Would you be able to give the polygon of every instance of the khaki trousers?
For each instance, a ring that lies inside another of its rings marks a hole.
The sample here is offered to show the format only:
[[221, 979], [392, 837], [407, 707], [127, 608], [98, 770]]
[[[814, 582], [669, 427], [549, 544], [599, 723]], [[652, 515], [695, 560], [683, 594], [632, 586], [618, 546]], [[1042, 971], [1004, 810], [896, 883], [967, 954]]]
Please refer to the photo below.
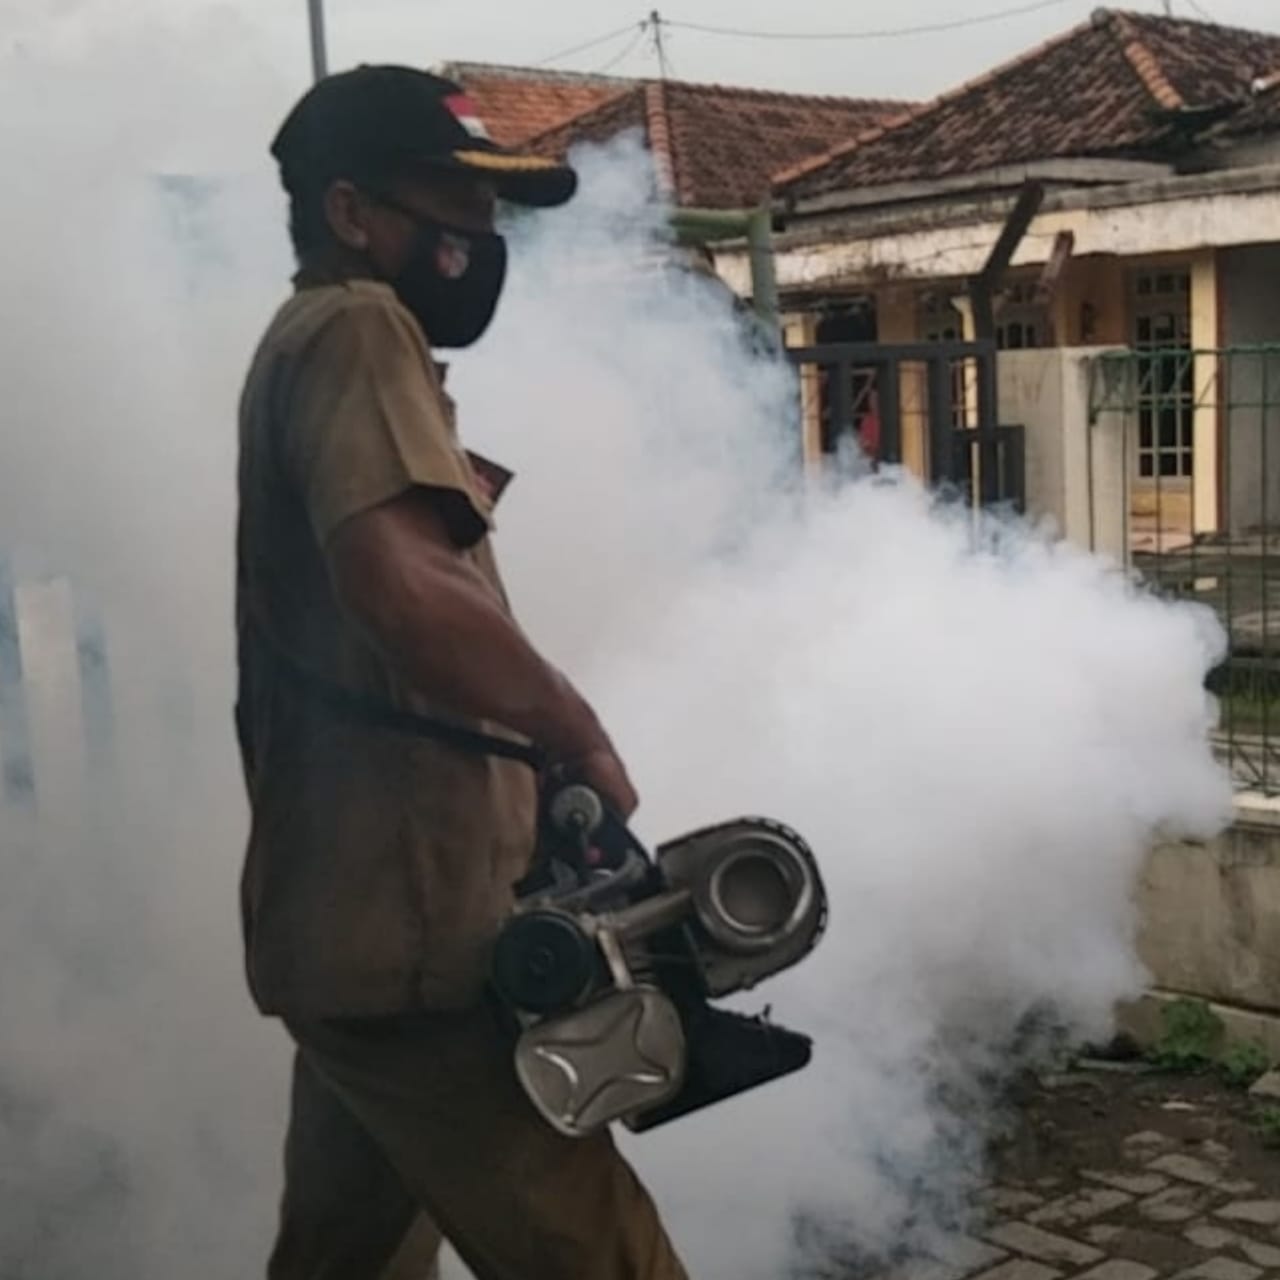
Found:
[[606, 1132], [581, 1140], [561, 1137], [534, 1111], [515, 1078], [509, 1042], [488, 1007], [458, 1013], [288, 1024], [297, 1044], [279, 1233], [268, 1269], [269, 1280], [433, 1280], [442, 1232], [478, 1280], [688, 1280], [649, 1196]]

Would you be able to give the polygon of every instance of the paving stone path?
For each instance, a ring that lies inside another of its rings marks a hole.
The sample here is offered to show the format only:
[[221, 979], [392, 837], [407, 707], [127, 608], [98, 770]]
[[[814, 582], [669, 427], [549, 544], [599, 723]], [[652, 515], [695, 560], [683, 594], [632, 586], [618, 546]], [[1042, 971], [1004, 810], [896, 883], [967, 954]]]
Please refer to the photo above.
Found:
[[894, 1280], [1196, 1280], [1280, 1280], [1280, 1151], [1267, 1151], [1255, 1127], [1256, 1102], [1212, 1082], [1082, 1075], [1024, 1101], [1018, 1134], [1009, 1142], [994, 1183], [982, 1196], [983, 1212], [966, 1237], [943, 1250], [947, 1257], [916, 1260], [899, 1268]]

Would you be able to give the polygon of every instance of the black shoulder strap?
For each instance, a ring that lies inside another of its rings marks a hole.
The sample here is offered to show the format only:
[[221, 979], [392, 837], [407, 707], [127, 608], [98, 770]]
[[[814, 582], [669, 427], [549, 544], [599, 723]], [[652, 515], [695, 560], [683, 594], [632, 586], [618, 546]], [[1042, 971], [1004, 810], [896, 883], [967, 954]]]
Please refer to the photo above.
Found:
[[436, 741], [462, 751], [496, 757], [521, 763], [539, 772], [546, 763], [544, 753], [537, 747], [393, 707], [344, 688], [306, 669], [280, 650], [258, 625], [252, 627], [270, 656], [273, 670], [315, 702], [341, 718], [373, 728]]

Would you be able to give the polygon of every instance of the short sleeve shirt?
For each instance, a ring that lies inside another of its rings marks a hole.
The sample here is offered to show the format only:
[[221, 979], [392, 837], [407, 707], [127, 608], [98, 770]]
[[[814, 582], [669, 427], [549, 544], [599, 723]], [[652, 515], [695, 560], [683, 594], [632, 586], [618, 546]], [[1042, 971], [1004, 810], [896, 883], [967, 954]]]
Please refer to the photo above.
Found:
[[387, 286], [369, 280], [301, 287], [274, 317], [253, 360], [241, 400], [237, 572], [239, 667], [237, 723], [252, 814], [241, 900], [250, 987], [263, 1012], [295, 1017], [361, 1016], [470, 1005], [481, 993], [491, 943], [531, 858], [535, 833], [535, 780], [526, 765], [345, 719], [285, 672], [298, 669], [378, 704], [512, 736], [497, 725], [462, 721], [418, 695], [385, 663], [335, 599], [326, 567], [324, 545], [342, 522], [417, 487], [445, 496], [453, 540], [505, 603], [492, 549], [490, 504], [457, 435], [453, 409], [420, 328]]

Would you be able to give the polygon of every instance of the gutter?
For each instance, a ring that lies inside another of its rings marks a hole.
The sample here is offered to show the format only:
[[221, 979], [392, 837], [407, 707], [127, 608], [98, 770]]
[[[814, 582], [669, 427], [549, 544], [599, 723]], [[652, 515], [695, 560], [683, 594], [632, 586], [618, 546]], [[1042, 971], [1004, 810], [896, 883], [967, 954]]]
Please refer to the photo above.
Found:
[[775, 335], [780, 327], [778, 289], [774, 257], [773, 232], [773, 209], [768, 201], [752, 209], [726, 210], [690, 208], [676, 209], [669, 220], [681, 243], [703, 245], [726, 240], [745, 240], [749, 257], [752, 286], [752, 305], [757, 316]]

